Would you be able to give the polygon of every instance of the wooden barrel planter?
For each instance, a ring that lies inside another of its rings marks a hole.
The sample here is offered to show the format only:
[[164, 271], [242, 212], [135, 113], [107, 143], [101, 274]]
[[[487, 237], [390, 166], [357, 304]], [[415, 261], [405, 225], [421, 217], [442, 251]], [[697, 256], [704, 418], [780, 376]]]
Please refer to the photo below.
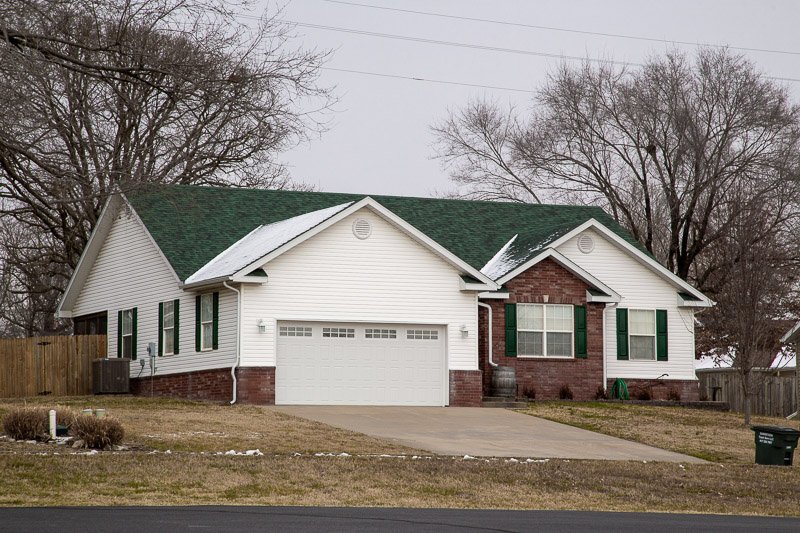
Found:
[[498, 366], [493, 369], [492, 376], [492, 390], [493, 396], [508, 397], [516, 397], [516, 383], [515, 370], [513, 367], [505, 366]]

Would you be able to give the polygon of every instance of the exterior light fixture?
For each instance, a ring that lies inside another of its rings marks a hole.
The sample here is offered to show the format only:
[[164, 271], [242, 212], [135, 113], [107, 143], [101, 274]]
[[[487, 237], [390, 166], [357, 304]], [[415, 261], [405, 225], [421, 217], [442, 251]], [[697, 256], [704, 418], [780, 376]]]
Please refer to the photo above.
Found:
[[266, 329], [267, 325], [265, 321], [263, 319], [259, 319], [258, 323], [257, 324], [259, 333], [264, 334], [262, 333], [266, 333]]

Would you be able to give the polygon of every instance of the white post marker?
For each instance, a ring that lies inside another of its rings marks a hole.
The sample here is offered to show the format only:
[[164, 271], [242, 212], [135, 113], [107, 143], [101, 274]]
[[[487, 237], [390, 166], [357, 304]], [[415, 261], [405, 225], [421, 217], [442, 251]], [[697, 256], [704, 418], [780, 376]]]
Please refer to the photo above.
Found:
[[49, 410], [49, 430], [51, 439], [55, 439], [57, 431], [56, 420], [56, 410]]

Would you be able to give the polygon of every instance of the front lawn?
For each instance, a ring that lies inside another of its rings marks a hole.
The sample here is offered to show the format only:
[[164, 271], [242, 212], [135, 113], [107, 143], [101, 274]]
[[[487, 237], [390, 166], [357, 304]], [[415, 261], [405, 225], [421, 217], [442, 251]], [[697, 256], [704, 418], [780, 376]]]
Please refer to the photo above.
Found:
[[[743, 416], [737, 413], [675, 407], [659, 407], [627, 403], [607, 402], [532, 402], [524, 413], [550, 420], [690, 455], [715, 462], [736, 463], [754, 463], [754, 432], [743, 424]], [[753, 417], [753, 424], [797, 427], [797, 423], [778, 418]], [[796, 455], [796, 460], [800, 460], [800, 456]]]

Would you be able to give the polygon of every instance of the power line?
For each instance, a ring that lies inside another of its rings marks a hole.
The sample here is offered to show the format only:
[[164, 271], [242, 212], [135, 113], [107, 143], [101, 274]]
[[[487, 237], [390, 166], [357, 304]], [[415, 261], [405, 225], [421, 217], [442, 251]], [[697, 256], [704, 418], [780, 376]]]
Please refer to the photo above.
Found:
[[381, 33], [355, 29], [321, 25], [284, 20], [284, 22], [301, 27], [376, 37], [438, 45], [483, 50], [497, 52], [518, 54], [559, 59], [564, 59], [595, 62], [628, 66], [633, 66], [642, 67], [643, 65], [635, 63], [611, 60], [606, 60], [559, 54], [517, 49], [490, 46], [439, 40], [409, 36]]
[[532, 94], [534, 91], [524, 89], [476, 84], [458, 82], [443, 80], [439, 80], [416, 77], [389, 74], [364, 71], [329, 67], [322, 67], [323, 70], [326, 70], [366, 75], [380, 77], [400, 79], [423, 82], [432, 83], [452, 85], [481, 88], [520, 92]]
[[661, 39], [649, 37], [591, 31], [549, 26], [526, 24], [500, 20], [461, 16], [442, 13], [430, 12], [382, 6], [339, 0], [321, 0], [330, 3], [413, 14], [476, 22], [481, 22], [509, 26], [588, 35], [606, 37], [662, 43], [672, 43], [684, 45], [723, 48], [745, 51], [791, 55], [800, 55], [800, 52], [782, 50], [747, 47], [675, 40], [671, 39]]
[[[495, 52], [508, 53], [557, 59], [620, 65], [625, 66], [644, 67], [641, 63], [628, 62], [606, 59], [601, 59], [543, 52], [490, 46], [439, 40], [409, 36], [382, 33], [341, 27], [321, 25], [285, 20], [283, 22], [297, 26], [302, 27], [360, 35], [437, 45], [482, 50]], [[779, 81], [800, 82], [800, 78], [769, 76], [764, 76], [765, 78]]]

